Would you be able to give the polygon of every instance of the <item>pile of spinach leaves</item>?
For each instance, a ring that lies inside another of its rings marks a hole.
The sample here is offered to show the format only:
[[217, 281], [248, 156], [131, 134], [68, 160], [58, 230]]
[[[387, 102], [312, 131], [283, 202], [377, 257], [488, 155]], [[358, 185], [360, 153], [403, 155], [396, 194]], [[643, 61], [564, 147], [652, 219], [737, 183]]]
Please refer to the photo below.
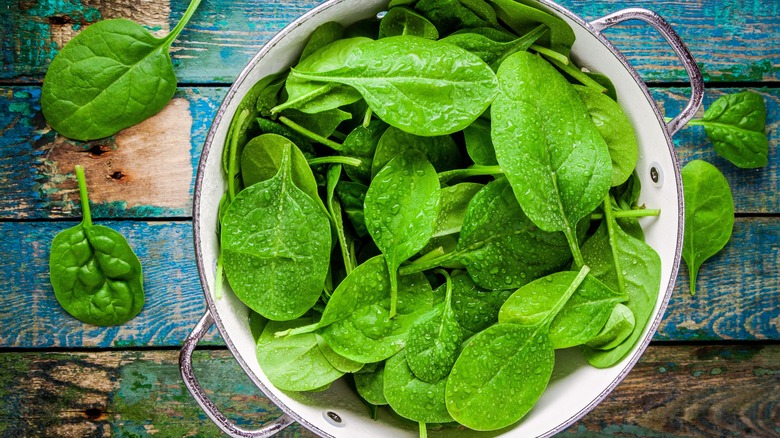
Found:
[[222, 162], [229, 186], [219, 206], [220, 255], [217, 274], [251, 310], [250, 322], [257, 341], [257, 356], [264, 373], [281, 390], [318, 392], [346, 374], [351, 374], [358, 393], [372, 409], [382, 404], [421, 426], [455, 422], [475, 430], [495, 430], [514, 424], [530, 410], [551, 379], [555, 349], [579, 348], [594, 367], [609, 367], [624, 359], [641, 337], [654, 308], [660, 284], [661, 259], [644, 241], [637, 217], [660, 214], [637, 204], [641, 186], [635, 173], [638, 145], [632, 128], [617, 102], [606, 94], [609, 79], [579, 71], [568, 57], [574, 34], [562, 20], [543, 11], [511, 0], [394, 0], [385, 16], [345, 26], [328, 22], [313, 33], [296, 66], [258, 81], [241, 101], [230, 124]]

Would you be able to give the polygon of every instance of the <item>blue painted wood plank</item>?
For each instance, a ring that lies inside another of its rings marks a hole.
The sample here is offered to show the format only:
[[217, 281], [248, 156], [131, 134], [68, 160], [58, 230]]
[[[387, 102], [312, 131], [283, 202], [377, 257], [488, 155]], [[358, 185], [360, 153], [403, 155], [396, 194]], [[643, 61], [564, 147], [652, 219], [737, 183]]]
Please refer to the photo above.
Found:
[[[45, 348], [156, 346], [178, 346], [205, 310], [195, 262], [190, 222], [110, 221], [106, 223], [125, 235], [144, 265], [147, 304], [138, 317], [123, 325], [111, 328], [98, 328], [82, 324], [65, 313], [56, 302], [48, 280], [48, 262], [50, 243], [57, 232], [75, 224], [71, 222], [0, 222], [0, 233], [6, 274], [0, 280], [0, 332], [0, 347]], [[705, 264], [700, 271], [697, 296], [689, 295], [687, 271], [683, 267], [656, 341], [721, 340], [780, 340], [780, 262], [780, 217], [756, 218], [737, 219], [732, 240], [725, 250]]]
[[[780, 78], [780, 54], [776, 49], [780, 44], [780, 7], [776, 1], [738, 0], [715, 1], [703, 0], [662, 0], [649, 3], [602, 0], [560, 0], [560, 4], [586, 19], [591, 20], [626, 7], [641, 6], [655, 10], [671, 23], [691, 49], [709, 82], [776, 81]], [[288, 23], [322, 2], [318, 0], [303, 0], [284, 2], [274, 0], [244, 1], [215, 0], [203, 2], [190, 23], [173, 45], [173, 60], [180, 83], [229, 83], [258, 49]], [[155, 32], [163, 34], [175, 24], [188, 4], [187, 0], [149, 3], [138, 9], [132, 1], [111, 2], [100, 4], [78, 0], [53, 0], [17, 8], [9, 5], [0, 16], [0, 28], [6, 30], [0, 37], [0, 80], [18, 83], [36, 83], [42, 80], [46, 68], [61, 46], [83, 27], [101, 19], [121, 16], [133, 19]], [[647, 25], [628, 23], [609, 30], [606, 35], [627, 55], [648, 81], [681, 81], [686, 78], [683, 69], [661, 37]]]
[[[191, 201], [197, 163], [206, 133], [225, 93], [225, 88], [211, 87], [180, 88], [175, 97], [179, 104], [153, 118], [150, 127], [146, 124], [108, 139], [85, 143], [70, 141], [59, 136], [47, 127], [41, 115], [38, 103], [40, 88], [32, 86], [0, 87], [0, 218], [22, 219], [37, 218], [72, 218], [80, 215], [72, 167], [78, 161], [87, 166], [94, 217], [102, 218], [190, 217]], [[780, 162], [776, 149], [780, 141], [780, 88], [754, 90], [762, 94], [767, 104], [767, 124], [770, 143], [769, 166], [762, 169], [739, 169], [717, 156], [700, 127], [685, 128], [674, 137], [682, 163], [695, 158], [705, 159], [718, 166], [730, 182], [738, 213], [780, 213], [780, 199], [777, 195]], [[677, 115], [688, 98], [687, 90], [678, 88], [653, 88], [653, 94], [669, 116]], [[740, 88], [708, 89], [705, 94], [705, 107], [722, 94], [737, 92]], [[186, 138], [186, 131], [175, 136], [184, 120], [191, 120], [190, 138]], [[118, 171], [125, 176], [120, 179], [111, 178]]]
[[[0, 346], [32, 348], [59, 347], [114, 347], [179, 345], [205, 311], [205, 303], [195, 264], [191, 225], [187, 222], [99, 222], [123, 234], [140, 259], [144, 272], [145, 306], [137, 317], [123, 325], [105, 328], [84, 324], [67, 314], [56, 301], [49, 280], [49, 255], [51, 242], [58, 231], [74, 226], [76, 222], [64, 221], [52, 223], [0, 223], [0, 234], [2, 238], [4, 275], [0, 282]], [[214, 343], [219, 338], [212, 333], [204, 343]]]
[[[110, 436], [121, 437], [156, 436], [172, 437], [193, 436], [220, 436], [219, 431], [188, 394], [180, 379], [177, 351], [103, 351], [64, 354], [41, 352], [0, 354], [0, 389], [4, 402], [0, 415], [0, 432], [7, 436]], [[558, 436], [585, 438], [606, 437], [777, 436], [780, 373], [780, 345], [712, 345], [695, 347], [651, 345], [625, 379], [594, 409]], [[256, 428], [279, 415], [281, 411], [255, 387], [226, 350], [196, 351], [193, 361], [196, 375], [214, 403], [228, 418], [244, 428]], [[277, 438], [317, 436], [296, 423], [278, 433]], [[380, 419], [393, 415], [382, 407], [379, 412]]]

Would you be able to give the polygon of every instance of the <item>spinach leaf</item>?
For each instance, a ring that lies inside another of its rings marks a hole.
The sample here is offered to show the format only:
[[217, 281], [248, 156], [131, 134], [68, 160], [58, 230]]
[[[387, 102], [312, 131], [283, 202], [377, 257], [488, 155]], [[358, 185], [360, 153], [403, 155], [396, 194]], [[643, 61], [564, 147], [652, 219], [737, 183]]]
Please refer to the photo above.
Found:
[[244, 148], [241, 157], [241, 175], [245, 186], [248, 187], [259, 182], [269, 180], [278, 174], [287, 148], [290, 148], [290, 165], [291, 177], [294, 184], [313, 200], [319, 200], [317, 183], [310, 167], [307, 163], [307, 159], [294, 143], [285, 137], [277, 134], [263, 134], [250, 140]]
[[401, 275], [429, 269], [456, 259], [465, 266], [475, 283], [481, 287], [492, 290], [515, 289], [529, 282], [568, 265], [571, 256], [565, 235], [559, 232], [552, 233], [541, 230], [528, 219], [519, 205], [511, 187], [504, 177], [490, 183], [477, 193], [469, 204], [455, 251], [434, 259], [421, 262], [415, 262], [401, 269]]
[[[601, 241], [606, 233], [610, 250], [605, 254], [603, 244], [589, 245], [590, 240], [599, 236], [598, 232], [583, 245], [583, 255], [587, 265], [591, 267], [593, 275], [614, 290], [624, 291], [628, 296], [628, 301], [624, 304], [634, 313], [636, 324], [634, 330], [628, 338], [614, 348], [607, 351], [598, 351], [584, 345], [583, 350], [590, 364], [599, 368], [605, 368], [614, 365], [625, 357], [639, 340], [654, 310], [659, 291], [661, 278], [661, 261], [659, 255], [646, 243], [630, 236], [616, 224], [606, 203], [606, 217], [601, 232]], [[607, 260], [611, 257], [611, 263]]]
[[407, 361], [411, 356], [410, 352], [403, 350], [387, 360], [384, 371], [384, 394], [388, 403], [398, 415], [411, 420], [426, 423], [445, 423], [453, 421], [447, 410], [445, 398], [446, 379], [441, 379], [431, 383], [417, 378], [409, 366]]
[[[316, 113], [331, 110], [360, 100], [361, 96], [359, 92], [351, 87], [330, 82], [311, 81], [291, 73], [287, 80], [285, 88], [289, 98], [283, 103], [273, 108], [271, 112], [275, 114], [287, 108], [293, 108], [308, 113]], [[363, 37], [356, 37], [337, 40], [317, 50], [299, 62], [293, 70], [298, 70], [316, 73], [339, 69], [346, 65], [353, 50], [359, 46], [372, 41], [371, 39]]]
[[509, 300], [502, 307], [499, 317], [499, 323], [489, 327], [468, 340], [456, 362], [447, 381], [446, 396], [448, 411], [456, 421], [472, 429], [485, 431], [503, 428], [519, 420], [532, 408], [546, 387], [551, 376], [554, 363], [554, 350], [548, 331], [551, 323], [588, 275], [588, 268], [584, 267], [568, 279], [570, 283], [566, 287], [564, 293], [547, 302], [542, 316], [526, 325], [500, 322], [510, 312], [504, 309], [510, 304]]
[[507, 58], [498, 70], [501, 91], [492, 106], [492, 136], [498, 162], [513, 188], [521, 207], [531, 221], [544, 231], [562, 231], [566, 236], [577, 266], [582, 266], [583, 262], [574, 232], [577, 223], [597, 207], [609, 190], [611, 179], [611, 162], [607, 146], [574, 88], [546, 61], [527, 52], [518, 52]]
[[615, 306], [610, 314], [608, 319], [604, 326], [597, 335], [590, 339], [586, 344], [589, 347], [598, 350], [609, 350], [618, 346], [629, 337], [635, 328], [636, 320], [631, 309], [620, 303]]
[[362, 370], [353, 375], [358, 394], [366, 401], [371, 404], [379, 406], [388, 404], [384, 394], [384, 374], [385, 362], [381, 362], [376, 364], [373, 370], [366, 372]]
[[608, 147], [612, 164], [611, 181], [611, 186], [616, 186], [625, 182], [634, 171], [637, 163], [639, 150], [635, 134], [628, 118], [617, 103], [606, 95], [589, 87], [575, 85], [576, 90], [584, 103], [591, 118]]
[[315, 201], [295, 185], [292, 178], [292, 145], [285, 144], [279, 170], [273, 178], [255, 184], [239, 193], [224, 215], [221, 232], [221, 243], [224, 270], [230, 285], [238, 297], [253, 310], [270, 319], [279, 320], [290, 320], [300, 317], [318, 301], [328, 271], [331, 242], [331, 232], [328, 216], [323, 210], [320, 202]]
[[524, 416], [536, 402], [546, 387], [552, 372], [554, 361], [554, 350], [547, 334], [546, 326], [527, 326], [500, 323], [491, 326], [469, 339], [455, 363], [447, 380], [445, 395], [449, 414], [459, 423], [469, 428], [481, 431], [496, 430], [514, 423]]
[[488, 0], [494, 7], [498, 17], [519, 35], [524, 35], [539, 24], [545, 24], [550, 30], [549, 37], [543, 37], [543, 40], [549, 40], [549, 43], [545, 42], [551, 49], [564, 55], [568, 56], [575, 39], [574, 33], [569, 25], [560, 18], [527, 4], [526, 1], [519, 2], [514, 0]]
[[724, 95], [717, 99], [704, 113], [702, 119], [691, 120], [688, 124], [703, 126], [706, 134], [710, 139], [716, 152], [736, 166], [742, 168], [755, 168], [768, 166], [768, 138], [765, 131], [766, 109], [763, 98], [757, 93], [749, 91]]
[[84, 29], [59, 51], [47, 70], [41, 92], [41, 109], [49, 125], [63, 136], [77, 140], [91, 140], [110, 136], [125, 128], [135, 125], [157, 113], [165, 107], [173, 96], [177, 83], [169, 52], [172, 43], [195, 12], [201, 0], [192, 0], [180, 21], [165, 38], [156, 38], [138, 24], [125, 18], [100, 21]]
[[439, 35], [435, 26], [423, 16], [415, 12], [411, 9], [403, 7], [390, 8], [380, 22], [379, 33], [379, 38], [385, 38], [390, 36], [405, 35], [412, 35], [433, 40], [438, 40]]
[[442, 188], [441, 193], [440, 209], [435, 222], [432, 237], [439, 237], [460, 232], [462, 228], [467, 208], [470, 202], [474, 197], [484, 186], [477, 183], [464, 182], [448, 187]]
[[443, 303], [433, 311], [416, 322], [410, 329], [406, 343], [406, 360], [409, 368], [416, 378], [429, 383], [435, 383], [447, 377], [456, 359], [460, 349], [460, 345], [467, 335], [457, 322], [451, 305], [453, 293], [451, 278], [446, 274], [446, 295]]
[[367, 184], [370, 182], [372, 175], [371, 169], [373, 160], [378, 143], [389, 126], [380, 120], [373, 120], [366, 126], [360, 125], [354, 128], [343, 141], [340, 153], [343, 155], [356, 157], [362, 160], [361, 166], [349, 166], [345, 169], [348, 176], [354, 181]]
[[79, 225], [62, 231], [56, 235], [53, 241], [50, 256], [50, 279], [56, 299], [66, 312], [82, 322], [100, 326], [110, 326], [122, 324], [135, 317], [141, 310], [144, 304], [143, 278], [141, 265], [138, 258], [122, 235], [108, 227], [92, 224], [84, 168], [78, 164], [75, 168], [78, 181], [83, 219]]
[[463, 130], [464, 140], [467, 152], [469, 156], [475, 164], [485, 166], [493, 166], [498, 164], [494, 147], [492, 142], [490, 121], [482, 119], [477, 119], [473, 123]]
[[475, 334], [497, 322], [500, 308], [514, 291], [510, 290], [501, 290], [493, 291], [482, 289], [475, 285], [470, 276], [462, 271], [457, 271], [452, 274], [452, 300], [451, 304], [453, 313], [459, 325], [471, 334]]
[[415, 9], [430, 20], [439, 30], [441, 35], [445, 35], [460, 29], [464, 29], [482, 27], [499, 27], [495, 10], [487, 3], [483, 0], [421, 0], [415, 5]]
[[335, 352], [327, 343], [321, 335], [314, 333], [318, 346], [323, 355], [332, 366], [337, 370], [343, 373], [354, 373], [360, 370], [364, 365], [363, 363], [357, 362], [344, 357]]
[[[555, 350], [584, 344], [598, 334], [604, 326], [616, 304], [627, 300], [626, 294], [613, 291], [594, 277], [587, 276], [567, 302], [552, 319], [549, 329], [550, 340]], [[534, 325], [545, 319], [554, 308], [554, 303], [564, 295], [579, 273], [571, 271], [562, 271], [539, 279], [518, 289], [501, 307], [498, 318], [501, 323], [516, 323], [526, 325]]]
[[303, 80], [345, 84], [355, 88], [363, 97], [375, 114], [390, 125], [411, 133], [424, 136], [445, 135], [461, 130], [467, 126], [487, 108], [496, 93], [497, 81], [494, 73], [480, 58], [456, 46], [413, 36], [394, 36], [358, 45], [351, 49], [342, 66], [330, 71], [315, 71], [298, 67], [293, 69], [290, 77]]
[[465, 49], [477, 55], [486, 63], [495, 69], [499, 66], [502, 60], [513, 53], [526, 50], [548, 30], [546, 26], [540, 25], [522, 36], [508, 41], [503, 40], [504, 33], [498, 32], [500, 40], [494, 40], [486, 35], [479, 33], [468, 32], [456, 33], [442, 39], [441, 41], [456, 45]]
[[396, 314], [393, 318], [390, 314], [390, 275], [383, 257], [375, 257], [356, 267], [337, 287], [330, 299], [319, 323], [309, 329], [318, 329], [333, 350], [342, 356], [361, 363], [377, 362], [386, 359], [401, 350], [404, 346], [408, 331], [417, 319], [431, 310], [433, 306], [433, 295], [429, 284], [422, 275], [406, 276], [399, 279]]
[[262, 334], [257, 341], [256, 353], [259, 365], [268, 379], [279, 389], [290, 391], [310, 391], [317, 390], [333, 382], [344, 374], [333, 366], [328, 360], [319, 345], [315, 333], [309, 333], [287, 337], [275, 337], [276, 332], [302, 326], [311, 323], [311, 318], [302, 318], [291, 321], [268, 321]]
[[323, 138], [327, 138], [333, 135], [341, 123], [352, 118], [352, 114], [337, 108], [323, 111], [311, 114], [292, 109], [287, 109], [282, 112], [282, 115], [297, 124]]
[[312, 54], [331, 43], [343, 38], [344, 32], [344, 27], [339, 23], [331, 21], [318, 26], [311, 34], [300, 56], [299, 62], [307, 58]]
[[382, 135], [376, 147], [371, 168], [372, 179], [387, 163], [405, 150], [413, 149], [422, 152], [438, 173], [455, 168], [461, 161], [460, 150], [450, 135], [436, 136], [421, 136], [409, 133], [391, 126]]
[[440, 202], [440, 188], [438, 178], [433, 167], [421, 152], [409, 149], [405, 151], [390, 161], [374, 178], [366, 194], [364, 210], [366, 227], [373, 240], [384, 255], [390, 272], [391, 294], [390, 318], [396, 314], [397, 268], [404, 262], [424, 247], [433, 233]]
[[692, 160], [682, 168], [683, 187], [685, 206], [685, 217], [683, 251], [683, 257], [689, 269], [691, 295], [695, 295], [697, 274], [701, 265], [709, 258], [713, 256], [723, 249], [730, 239], [734, 222], [734, 205], [731, 192], [727, 181], [721, 172], [714, 166], [702, 160]]

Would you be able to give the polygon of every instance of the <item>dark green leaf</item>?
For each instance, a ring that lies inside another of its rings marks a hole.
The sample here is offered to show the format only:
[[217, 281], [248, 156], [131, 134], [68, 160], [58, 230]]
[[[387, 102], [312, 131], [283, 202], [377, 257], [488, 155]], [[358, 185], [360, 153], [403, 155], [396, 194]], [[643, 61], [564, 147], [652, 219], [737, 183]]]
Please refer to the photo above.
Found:
[[746, 91], [740, 93], [728, 94], [720, 97], [706, 110], [700, 122], [695, 120], [690, 123], [704, 126], [705, 132], [712, 142], [716, 152], [737, 166], [743, 168], [751, 168], [764, 167], [768, 164], [768, 138], [765, 131], [766, 111], [764, 100], [758, 93]]
[[410, 9], [403, 7], [398, 7], [394, 8], [390, 8], [380, 22], [379, 33], [379, 38], [385, 38], [390, 36], [403, 35], [410, 35], [417, 36], [433, 40], [437, 40], [439, 36], [437, 29], [432, 23], [422, 16]]
[[421, 136], [409, 133], [395, 127], [390, 127], [384, 131], [376, 147], [371, 168], [372, 177], [376, 176], [387, 163], [405, 150], [413, 149], [422, 152], [437, 172], [453, 169], [458, 165], [461, 159], [459, 148], [450, 135], [436, 136]]

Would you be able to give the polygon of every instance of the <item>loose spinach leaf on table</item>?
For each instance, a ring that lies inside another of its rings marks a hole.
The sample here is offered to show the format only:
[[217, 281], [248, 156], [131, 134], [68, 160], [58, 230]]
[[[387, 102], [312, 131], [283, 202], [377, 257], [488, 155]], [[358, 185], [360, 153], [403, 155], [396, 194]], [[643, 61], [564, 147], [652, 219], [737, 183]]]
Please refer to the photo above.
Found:
[[53, 240], [50, 256], [50, 279], [56, 299], [67, 312], [82, 322], [102, 326], [118, 325], [128, 321], [137, 315], [144, 305], [143, 276], [140, 261], [122, 235], [108, 227], [92, 224], [87, 190], [83, 166], [77, 165], [75, 169], [78, 181], [82, 207], [83, 220], [80, 224], [57, 234]]
[[225, 271], [228, 281], [236, 295], [253, 310], [270, 319], [279, 320], [290, 320], [300, 317], [316, 303], [322, 291], [328, 270], [331, 245], [331, 231], [328, 215], [323, 209], [321, 201], [316, 201], [295, 185], [292, 175], [292, 144], [285, 144], [278, 173], [271, 179], [259, 182], [239, 193], [227, 209], [221, 227], [221, 245]]
[[722, 250], [728, 242], [731, 236], [734, 222], [734, 205], [730, 188], [727, 181], [721, 172], [714, 166], [702, 160], [692, 160], [682, 168], [682, 176], [685, 207], [685, 222], [683, 248], [683, 257], [689, 269], [691, 295], [695, 295], [697, 274], [702, 263]]
[[608, 149], [575, 89], [554, 68], [541, 58], [526, 52], [518, 52], [507, 58], [498, 70], [500, 91], [491, 108], [493, 141], [498, 162], [510, 183], [524, 212], [532, 222], [544, 231], [561, 231], [565, 234], [577, 265], [583, 266], [575, 231], [577, 223], [600, 204], [610, 187], [612, 167]]
[[125, 128], [135, 125], [157, 113], [165, 107], [173, 96], [177, 83], [169, 51], [172, 43], [192, 16], [201, 0], [192, 0], [179, 22], [165, 38], [156, 38], [138, 24], [124, 18], [100, 21], [84, 29], [59, 51], [47, 70], [41, 90], [41, 109], [49, 125], [63, 136], [77, 140], [91, 140], [110, 136]]
[[374, 178], [366, 194], [364, 210], [366, 227], [373, 240], [384, 255], [389, 269], [392, 294], [390, 312], [391, 317], [395, 315], [396, 306], [397, 272], [398, 267], [425, 246], [433, 233], [440, 202], [440, 187], [437, 175], [433, 167], [421, 152], [409, 149], [392, 159]]
[[352, 48], [343, 63], [343, 67], [328, 71], [311, 70], [299, 67], [293, 69], [290, 76], [297, 80], [341, 84], [353, 87], [360, 93], [376, 115], [389, 124], [411, 133], [424, 136], [445, 135], [461, 130], [467, 126], [487, 108], [496, 93], [497, 81], [494, 72], [478, 57], [456, 46], [413, 36], [394, 36], [358, 45]]
[[696, 125], [703, 126], [706, 134], [710, 139], [716, 152], [739, 168], [752, 168], [765, 167], [768, 163], [768, 138], [765, 131], [766, 116], [766, 109], [764, 101], [760, 94], [749, 91], [724, 95], [717, 99], [704, 113], [703, 118], [690, 120], [688, 125]]

